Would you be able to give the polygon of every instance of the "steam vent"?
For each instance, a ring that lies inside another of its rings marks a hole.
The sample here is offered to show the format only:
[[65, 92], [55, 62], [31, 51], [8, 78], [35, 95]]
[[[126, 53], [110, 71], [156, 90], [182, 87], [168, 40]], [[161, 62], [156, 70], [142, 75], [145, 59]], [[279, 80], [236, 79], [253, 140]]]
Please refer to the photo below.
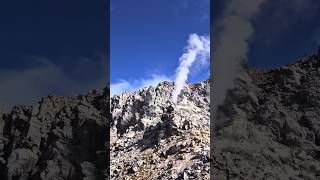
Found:
[[112, 115], [111, 132], [111, 179], [174, 179], [178, 178], [209, 179], [209, 160], [210, 154], [209, 129], [210, 119], [209, 121], [210, 85], [208, 80], [197, 84], [187, 84], [185, 89], [181, 93], [177, 104], [173, 104], [171, 95], [174, 87], [172, 82], [164, 82], [155, 87], [148, 87], [136, 92], [123, 94], [119, 96], [115, 96], [111, 98], [111, 111]]

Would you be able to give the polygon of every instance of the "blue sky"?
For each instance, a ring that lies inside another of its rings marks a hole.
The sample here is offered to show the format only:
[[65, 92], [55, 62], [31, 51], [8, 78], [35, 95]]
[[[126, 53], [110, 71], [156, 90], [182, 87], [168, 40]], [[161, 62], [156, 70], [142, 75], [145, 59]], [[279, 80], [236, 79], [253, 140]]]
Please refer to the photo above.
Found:
[[[111, 0], [111, 33], [110, 35], [111, 39], [110, 44], [111, 84], [125, 82], [135, 87], [140, 87], [149, 83], [143, 83], [153, 79], [162, 80], [168, 78], [174, 78], [175, 70], [179, 64], [179, 57], [183, 54], [188, 38], [191, 33], [196, 33], [200, 35], [209, 35], [210, 29], [210, 0], [141, 0], [136, 1], [128, 0]], [[189, 81], [194, 82], [200, 81], [208, 78], [208, 67], [200, 68], [193, 68]]]
[[91, 1], [81, 0], [60, 0], [52, 1], [33, 0], [29, 1], [3, 1], [0, 5], [0, 82], [0, 104], [32, 104], [49, 94], [53, 94], [67, 96], [85, 93], [91, 89], [101, 89], [106, 86], [106, 60], [105, 55], [107, 47], [106, 41], [108, 32], [107, 21], [107, 1], [103, 0], [95, 0]]
[[[189, 34], [194, 33], [205, 35], [209, 35], [209, 0], [110, 0], [111, 7], [107, 8], [107, 1], [101, 0], [88, 1], [84, 0], [65, 0], [49, 1], [34, 0], [26, 2], [19, 2], [19, 6], [14, 2], [9, 1], [1, 2], [0, 9], [0, 103], [18, 104], [29, 104], [48, 94], [67, 95], [72, 95], [86, 92], [90, 89], [101, 89], [106, 85], [107, 70], [105, 54], [108, 40], [107, 36], [109, 28], [107, 24], [108, 9], [111, 11], [111, 38], [110, 42], [111, 60], [111, 83], [127, 83], [126, 87], [137, 88], [158, 81], [174, 79], [175, 71], [179, 63], [179, 58], [184, 52]], [[320, 1], [316, 0], [269, 0], [263, 7], [260, 13], [253, 20], [255, 32], [250, 39], [249, 64], [254, 67], [265, 67], [270, 68], [293, 62], [305, 54], [312, 54], [320, 43], [319, 7]], [[208, 66], [200, 68], [196, 66], [192, 68], [192, 72], [189, 77], [189, 82], [197, 82], [208, 78]], [[231, 1], [214, 1], [214, 20], [219, 20], [224, 4]], [[23, 88], [24, 93], [20, 93]]]
[[312, 55], [317, 51], [317, 47], [320, 46], [320, 1], [316, 0], [290, 0], [292, 1], [284, 0], [277, 1], [273, 1], [264, 5], [261, 14], [255, 18], [254, 22], [256, 34], [251, 40], [251, 50], [249, 57], [251, 66], [256, 67], [264, 67], [268, 68], [283, 65], [297, 61], [299, 57], [303, 57], [305, 55]]

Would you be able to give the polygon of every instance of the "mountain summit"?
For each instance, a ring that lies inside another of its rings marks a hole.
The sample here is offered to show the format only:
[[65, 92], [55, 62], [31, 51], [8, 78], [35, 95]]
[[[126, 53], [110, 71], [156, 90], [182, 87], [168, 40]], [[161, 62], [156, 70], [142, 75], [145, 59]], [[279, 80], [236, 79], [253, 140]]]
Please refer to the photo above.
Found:
[[111, 98], [111, 111], [112, 115], [111, 130], [111, 179], [169, 179], [184, 178], [209, 179], [209, 160], [210, 148], [209, 141], [210, 111], [209, 107], [210, 99], [210, 85], [208, 80], [197, 84], [187, 84], [181, 94], [177, 104], [172, 103], [172, 93], [174, 86], [172, 82], [163, 82], [155, 87], [148, 87], [136, 92], [131, 93], [127, 93]]
[[[34, 179], [38, 180], [91, 179], [106, 179], [109, 174], [108, 162], [110, 162], [110, 179], [210, 179], [210, 173], [217, 179], [320, 179], [320, 55], [314, 55], [302, 59], [296, 63], [269, 70], [257, 69], [244, 69], [236, 79], [235, 87], [227, 92], [225, 102], [214, 109], [216, 113], [211, 118], [211, 129], [210, 125], [210, 85], [209, 80], [194, 84], [186, 84], [175, 105], [172, 101], [173, 82], [163, 82], [155, 87], [147, 87], [139, 91], [123, 94], [110, 98], [95, 91], [75, 97], [60, 97], [51, 95], [42, 99], [34, 106], [15, 106], [10, 113], [0, 113], [0, 179]], [[110, 147], [110, 154], [110, 161], [108, 153]]]
[[224, 104], [216, 108], [216, 114], [213, 120], [215, 127], [211, 129], [213, 139], [212, 142], [213, 148], [212, 155], [214, 159], [211, 165], [213, 176], [220, 180], [229, 179], [320, 179], [320, 54], [303, 58], [296, 63], [269, 70], [244, 70], [236, 81], [236, 87], [228, 92]]
[[[319, 179], [320, 175], [320, 87], [320, 56], [315, 55], [301, 59], [295, 63], [272, 69], [251, 69], [245, 68], [238, 74], [234, 88], [227, 91], [224, 103], [215, 108], [215, 115], [211, 117], [212, 126], [210, 130], [210, 85], [208, 80], [197, 84], [187, 84], [180, 96], [177, 104], [172, 103], [171, 94], [174, 87], [173, 83], [167, 82], [160, 83], [157, 87], [149, 87], [133, 93], [127, 93], [111, 98], [111, 111], [112, 115], [111, 130], [111, 177], [115, 179], [209, 179], [211, 175], [218, 179]], [[210, 149], [210, 133], [212, 146]]]
[[88, 180], [101, 179], [106, 179], [108, 175], [108, 155], [107, 151], [108, 147], [108, 120], [109, 98], [105, 95], [106, 93], [101, 94], [96, 91], [93, 91], [85, 95], [80, 95], [76, 97], [62, 97], [51, 95], [42, 99], [36, 104], [32, 106], [15, 106], [11, 112], [1, 114], [0, 119], [0, 179], [7, 180], [25, 180], [29, 179], [36, 180], [49, 180], [84, 179]]

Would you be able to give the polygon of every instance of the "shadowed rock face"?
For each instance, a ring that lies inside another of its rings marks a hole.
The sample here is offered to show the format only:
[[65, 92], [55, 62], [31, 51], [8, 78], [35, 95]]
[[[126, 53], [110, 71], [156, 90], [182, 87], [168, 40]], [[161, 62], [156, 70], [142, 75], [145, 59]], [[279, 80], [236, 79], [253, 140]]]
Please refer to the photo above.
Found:
[[[66, 97], [48, 96], [33, 106], [17, 106], [8, 113], [0, 113], [0, 179], [43, 180], [69, 179], [80, 180], [106, 179], [108, 174], [108, 162], [110, 162], [111, 179], [209, 179], [209, 164], [211, 160], [212, 175], [217, 179], [319, 179], [320, 173], [320, 56], [311, 56], [294, 64], [271, 70], [243, 70], [236, 81], [236, 87], [228, 92], [224, 104], [215, 108], [217, 114], [211, 119], [214, 125], [211, 129], [212, 146], [210, 159], [209, 136], [210, 86], [209, 81], [187, 85], [181, 94], [178, 104], [172, 104], [171, 94], [174, 87], [172, 83], [164, 82], [155, 87], [146, 88], [137, 92], [123, 94], [111, 98], [93, 91], [86, 95], [75, 97]], [[111, 161], [107, 152], [109, 141], [109, 131], [110, 129]]]
[[57, 180], [72, 179], [76, 180], [83, 179], [105, 179], [107, 171], [107, 155], [108, 121], [109, 98], [94, 91], [86, 95], [75, 97], [65, 97], [49, 96], [43, 99], [37, 104], [33, 106], [15, 106], [10, 113], [1, 114], [0, 123], [0, 161], [1, 165], [0, 172], [0, 179], [13, 179], [25, 180], [30, 179]]
[[174, 87], [173, 83], [165, 82], [161, 83], [156, 87], [149, 87], [133, 93], [125, 93], [119, 96], [115, 96], [111, 98], [111, 111], [112, 115], [111, 128], [111, 138], [110, 142], [111, 150], [111, 179], [191, 179], [209, 179], [209, 156], [210, 152], [209, 143], [209, 104], [210, 94], [209, 81], [205, 81], [198, 84], [188, 84], [183, 91], [177, 104], [173, 104], [171, 94]]
[[229, 179], [320, 179], [320, 68], [320, 56], [313, 56], [303, 59], [297, 63], [271, 70], [245, 70], [237, 80], [236, 87], [228, 92], [225, 103], [217, 108], [217, 113], [213, 120], [215, 124], [215, 129], [212, 129], [213, 158], [214, 160], [211, 165], [213, 169], [213, 176], [220, 180]]

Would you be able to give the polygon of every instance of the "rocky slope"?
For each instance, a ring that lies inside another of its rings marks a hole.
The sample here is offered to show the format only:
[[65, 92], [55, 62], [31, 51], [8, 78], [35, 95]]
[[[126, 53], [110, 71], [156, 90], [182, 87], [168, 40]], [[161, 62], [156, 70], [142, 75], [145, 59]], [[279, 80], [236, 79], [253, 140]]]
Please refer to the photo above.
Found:
[[[213, 179], [310, 179], [320, 179], [320, 56], [316, 55], [301, 59], [296, 63], [270, 70], [244, 69], [236, 80], [236, 87], [228, 91], [225, 101], [221, 106], [213, 108], [217, 114], [211, 116], [212, 127], [209, 131], [210, 103], [210, 85], [208, 81], [197, 84], [188, 84], [182, 94], [180, 101], [177, 105], [171, 103], [172, 83], [164, 82], [155, 87], [146, 88], [138, 92], [122, 94], [111, 99], [111, 111], [112, 115], [111, 130], [111, 179], [209, 179], [210, 172]], [[211, 135], [211, 156], [209, 156], [210, 133]]]
[[[320, 179], [320, 54], [301, 59], [296, 63], [270, 70], [259, 70], [245, 69], [239, 74], [235, 88], [228, 91], [225, 103], [213, 109], [218, 113], [211, 117], [212, 126], [210, 129], [210, 82], [206, 81], [196, 84], [187, 84], [180, 97], [178, 104], [172, 104], [171, 97], [174, 83], [164, 82], [155, 87], [148, 87], [139, 91], [110, 98], [95, 91], [76, 97], [66, 97], [48, 96], [33, 106], [16, 106], [10, 113], [0, 113], [0, 179], [41, 180], [66, 180], [74, 180], [107, 179], [109, 171], [107, 166], [110, 161], [110, 174], [111, 179], [210, 179], [210, 173], [214, 179], [311, 179]], [[109, 147], [110, 151], [110, 160], [108, 152]]]
[[0, 180], [13, 180], [17, 179], [22, 180], [82, 180], [104, 179], [107, 177], [108, 147], [108, 134], [109, 98], [95, 91], [76, 97], [65, 97], [49, 96], [43, 99], [33, 106], [16, 106], [10, 113], [1, 113], [0, 120]]
[[209, 168], [210, 143], [209, 141], [210, 111], [209, 106], [210, 92], [209, 81], [205, 81], [198, 84], [188, 84], [183, 91], [177, 104], [173, 104], [171, 100], [171, 94], [174, 87], [172, 82], [164, 82], [155, 87], [148, 87], [139, 91], [131, 93], [127, 93], [111, 98], [111, 111], [112, 115], [110, 144], [111, 148], [111, 179], [210, 179]]
[[309, 179], [311, 180], [320, 179], [320, 54], [305, 58], [296, 63], [270, 70], [244, 70], [237, 80], [237, 87], [229, 91], [224, 104], [216, 108], [217, 113], [213, 120], [216, 128], [212, 128], [213, 161], [211, 164], [213, 177], [220, 180], [227, 179], [299, 179]]

